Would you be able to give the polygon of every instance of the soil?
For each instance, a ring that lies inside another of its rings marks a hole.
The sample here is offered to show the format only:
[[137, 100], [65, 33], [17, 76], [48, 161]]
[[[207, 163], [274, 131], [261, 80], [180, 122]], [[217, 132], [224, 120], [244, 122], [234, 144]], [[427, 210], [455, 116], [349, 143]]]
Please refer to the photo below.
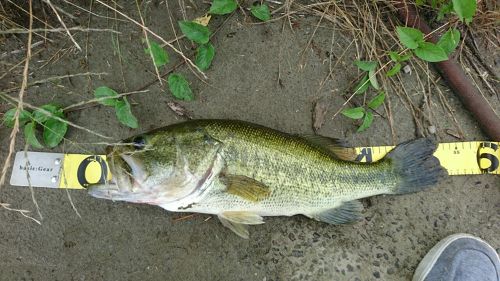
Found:
[[[401, 196], [378, 196], [363, 200], [365, 219], [355, 224], [336, 226], [313, 221], [301, 216], [266, 218], [265, 224], [250, 227], [250, 239], [243, 240], [221, 225], [215, 217], [199, 214], [180, 220], [186, 213], [169, 213], [158, 207], [100, 200], [91, 197], [83, 190], [64, 190], [36, 188], [35, 193], [43, 218], [41, 226], [11, 211], [0, 210], [0, 280], [338, 280], [410, 280], [417, 265], [430, 248], [441, 239], [453, 233], [469, 233], [485, 239], [496, 249], [500, 249], [500, 184], [498, 176], [479, 175], [475, 176], [451, 176], [435, 187], [423, 192]], [[217, 52], [212, 67], [205, 73], [210, 79], [201, 82], [184, 63], [174, 70], [187, 76], [196, 97], [194, 102], [179, 102], [196, 118], [241, 119], [292, 133], [312, 133], [312, 112], [314, 103], [319, 99], [326, 102], [329, 110], [319, 134], [347, 139], [352, 145], [389, 145], [418, 137], [414, 120], [404, 100], [389, 92], [394, 123], [394, 140], [384, 111], [377, 115], [372, 126], [363, 133], [356, 133], [356, 123], [342, 116], [333, 116], [345, 100], [343, 96], [360, 75], [353, 64], [357, 51], [348, 35], [326, 23], [320, 25], [310, 43], [318, 18], [306, 15], [293, 21], [292, 27], [280, 20], [258, 25], [247, 11], [238, 11], [230, 16], [215, 16], [210, 23], [210, 28], [217, 31], [211, 40]], [[103, 17], [91, 17], [90, 26], [94, 28], [112, 28], [122, 33], [117, 37], [108, 32], [73, 32], [83, 51], [78, 51], [70, 40], [62, 34], [33, 48], [34, 55], [30, 64], [29, 81], [80, 73], [106, 73], [99, 75], [84, 75], [59, 79], [29, 87], [24, 101], [37, 106], [52, 102], [66, 106], [93, 98], [93, 89], [105, 85], [123, 93], [143, 89], [149, 92], [131, 95], [132, 110], [139, 120], [140, 128], [133, 130], [119, 124], [111, 108], [91, 104], [67, 114], [68, 120], [118, 140], [155, 128], [182, 121], [166, 104], [173, 99], [167, 88], [165, 79], [160, 86], [150, 59], [144, 52], [142, 29], [129, 22], [115, 21], [113, 12], [94, 2], [92, 12]], [[71, 127], [64, 144], [54, 149], [40, 149], [47, 152], [104, 153], [103, 138]], [[174, 38], [165, 2], [145, 1], [141, 5], [146, 25], [165, 39]], [[443, 81], [438, 85], [450, 104], [467, 140], [488, 140]], [[435, 87], [427, 90], [433, 104], [426, 112], [434, 116], [432, 120], [439, 142], [459, 141], [446, 132], [456, 130], [452, 119], [439, 103]], [[5, 37], [2, 47], [2, 73], [24, 58], [26, 35]], [[6, 185], [1, 190], [0, 199], [13, 207], [35, 210], [29, 189]], [[402, 74], [402, 85], [417, 105], [423, 101], [423, 90], [417, 86], [417, 74]], [[0, 81], [2, 90], [20, 84], [22, 64]], [[76, 16], [71, 25], [88, 26], [88, 14], [69, 5], [57, 3]], [[0, 131], [0, 154], [3, 161], [7, 155], [10, 129], [2, 127]], [[135, 3], [128, 1], [118, 1], [124, 12], [139, 20]], [[186, 8], [186, 18], [201, 16], [208, 6], [195, 0], [198, 9]], [[184, 39], [174, 45], [187, 54], [194, 52], [193, 44]], [[174, 22], [183, 18], [176, 0], [169, 2]], [[168, 48], [171, 61], [162, 73], [183, 61]], [[330, 61], [340, 59], [324, 86], [319, 86], [330, 71]], [[16, 152], [24, 148], [24, 140], [21, 133], [16, 140]], [[493, 107], [500, 108], [498, 98], [489, 97]], [[81, 217], [77, 216], [68, 199], [69, 194]], [[33, 42], [44, 41], [40, 36], [34, 35]], [[81, 6], [88, 7], [87, 1], [75, 1]], [[10, 107], [2, 104], [1, 113]], [[332, 31], [336, 35], [332, 47]]]

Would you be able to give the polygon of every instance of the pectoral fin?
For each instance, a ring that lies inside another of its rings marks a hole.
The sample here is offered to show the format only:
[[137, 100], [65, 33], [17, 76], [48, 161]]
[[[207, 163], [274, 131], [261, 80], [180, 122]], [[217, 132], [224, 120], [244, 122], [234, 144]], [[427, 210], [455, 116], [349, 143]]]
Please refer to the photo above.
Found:
[[307, 214], [307, 216], [312, 218], [316, 220], [331, 224], [341, 224], [352, 223], [361, 220], [363, 216], [362, 216], [361, 212], [363, 209], [363, 205], [359, 201], [356, 200], [352, 201], [343, 202], [339, 207], [312, 214]]
[[267, 186], [260, 182], [245, 176], [235, 175], [223, 175], [222, 180], [227, 184], [227, 192], [234, 195], [241, 197], [246, 200], [250, 201], [257, 202], [267, 197], [271, 192]]
[[311, 143], [324, 148], [331, 152], [339, 159], [347, 161], [354, 161], [357, 156], [355, 152], [354, 148], [348, 146], [344, 140], [334, 138], [330, 138], [318, 135], [300, 135], [305, 139]]
[[218, 215], [219, 219], [224, 226], [230, 229], [234, 232], [239, 236], [247, 240], [249, 237], [248, 225], [260, 224], [264, 223], [263, 218], [256, 214], [250, 212], [240, 211], [227, 211], [229, 212], [224, 212]]

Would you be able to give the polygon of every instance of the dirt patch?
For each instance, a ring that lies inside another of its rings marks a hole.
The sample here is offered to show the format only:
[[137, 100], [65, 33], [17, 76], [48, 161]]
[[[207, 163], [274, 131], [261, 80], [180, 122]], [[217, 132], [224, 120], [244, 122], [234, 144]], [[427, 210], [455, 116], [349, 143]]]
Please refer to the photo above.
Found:
[[[431, 190], [404, 196], [379, 196], [365, 201], [364, 221], [352, 225], [330, 226], [298, 216], [289, 218], [266, 218], [266, 224], [252, 227], [249, 240], [242, 240], [210, 216], [200, 215], [177, 221], [183, 214], [173, 214], [156, 207], [99, 200], [89, 197], [85, 191], [68, 191], [82, 218], [73, 211], [66, 192], [62, 190], [34, 189], [43, 217], [42, 225], [35, 224], [14, 212], [0, 211], [0, 248], [3, 254], [0, 263], [0, 279], [11, 280], [176, 280], [401, 280], [410, 279], [421, 258], [437, 241], [452, 233], [465, 232], [480, 236], [496, 248], [500, 248], [499, 181], [495, 176], [465, 176], [449, 178]], [[217, 31], [212, 40], [217, 52], [214, 63], [206, 73], [209, 79], [201, 82], [184, 63], [174, 70], [187, 76], [196, 97], [195, 102], [180, 102], [196, 118], [241, 119], [292, 133], [312, 133], [312, 111], [316, 100], [324, 99], [329, 109], [319, 133], [326, 136], [347, 138], [354, 145], [382, 145], [411, 139], [419, 135], [406, 100], [388, 92], [394, 122], [392, 131], [385, 114], [376, 115], [374, 124], [364, 133], [354, 134], [357, 127], [352, 121], [339, 115], [332, 119], [333, 115], [345, 101], [344, 96], [360, 74], [353, 64], [357, 51], [353, 38], [325, 21], [317, 29], [318, 17], [306, 14], [294, 18], [292, 28], [280, 21], [256, 25], [254, 20], [239, 11], [230, 16], [212, 18], [211, 27]], [[120, 125], [111, 109], [91, 104], [68, 113], [68, 120], [117, 140], [183, 120], [168, 107], [167, 103], [173, 100], [165, 85], [160, 85], [148, 56], [144, 54], [141, 29], [127, 21], [116, 20], [114, 12], [95, 3], [92, 7], [93, 16], [69, 4], [56, 3], [74, 17], [71, 24], [119, 31], [119, 35], [108, 32], [74, 32], [73, 37], [83, 47], [81, 53], [64, 34], [57, 36], [35, 35], [29, 81], [51, 80], [28, 88], [24, 99], [35, 106], [53, 102], [66, 106], [93, 98], [93, 89], [106, 84], [122, 93], [144, 89], [149, 92], [131, 95], [132, 110], [139, 120], [140, 128], [133, 130]], [[467, 141], [487, 139], [451, 92], [440, 82], [426, 90], [419, 87], [417, 73], [401, 75], [401, 85], [416, 104], [422, 104], [424, 96], [430, 99], [429, 107], [423, 109], [434, 116], [433, 121], [439, 141], [457, 141], [446, 130], [456, 130], [448, 111], [442, 107], [436, 92], [438, 87], [454, 112]], [[24, 59], [26, 35], [18, 34], [3, 38], [1, 73], [14, 69], [0, 81], [2, 90], [19, 86], [19, 66], [13, 67]], [[72, 127], [63, 146], [42, 151], [84, 153], [104, 153], [103, 139]], [[144, 19], [150, 28], [165, 39], [174, 38], [164, 1], [146, 1], [141, 4]], [[1, 202], [12, 203], [13, 207], [34, 210], [30, 192], [27, 188], [7, 186], [1, 189]], [[187, 7], [185, 16], [178, 5], [192, 6], [189, 0], [169, 3], [174, 21], [202, 15], [208, 5], [196, 3], [198, 9]], [[135, 19], [139, 18], [135, 4], [120, 0], [118, 8]], [[7, 153], [10, 130], [2, 127], [0, 133], [2, 161]], [[179, 48], [188, 55], [194, 51], [191, 43], [181, 39]], [[183, 60], [169, 51], [171, 58], [168, 71]], [[320, 86], [338, 57], [342, 58], [324, 85]], [[16, 143], [16, 151], [24, 148], [24, 140], [21, 134]], [[487, 96], [494, 108], [500, 108], [498, 98]], [[77, 6], [89, 8], [87, 1], [76, 1]], [[1, 113], [11, 107], [2, 103]]]

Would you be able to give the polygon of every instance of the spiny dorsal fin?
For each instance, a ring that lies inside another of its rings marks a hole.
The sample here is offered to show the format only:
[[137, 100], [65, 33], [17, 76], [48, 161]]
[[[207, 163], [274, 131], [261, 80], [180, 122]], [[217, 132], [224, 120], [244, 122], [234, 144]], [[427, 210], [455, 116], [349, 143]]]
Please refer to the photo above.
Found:
[[355, 152], [354, 148], [348, 146], [346, 142], [343, 140], [335, 138], [330, 138], [318, 135], [301, 135], [301, 137], [305, 139], [311, 143], [316, 145], [327, 149], [330, 151], [339, 159], [347, 161], [354, 161], [357, 156]]
[[306, 215], [319, 221], [331, 224], [341, 224], [352, 223], [361, 220], [363, 217], [361, 213], [363, 206], [359, 201], [356, 200], [352, 201], [343, 202], [339, 207], [331, 209], [326, 210], [322, 212], [311, 214], [306, 214]]
[[235, 175], [224, 175], [222, 179], [227, 185], [227, 192], [231, 194], [239, 196], [249, 201], [257, 202], [267, 197], [271, 192], [267, 186], [260, 182], [245, 176]]
[[263, 218], [255, 213], [244, 211], [227, 211], [217, 215], [222, 224], [230, 229], [234, 232], [239, 236], [245, 239], [249, 239], [249, 233], [247, 225], [251, 225], [260, 224], [264, 223]]

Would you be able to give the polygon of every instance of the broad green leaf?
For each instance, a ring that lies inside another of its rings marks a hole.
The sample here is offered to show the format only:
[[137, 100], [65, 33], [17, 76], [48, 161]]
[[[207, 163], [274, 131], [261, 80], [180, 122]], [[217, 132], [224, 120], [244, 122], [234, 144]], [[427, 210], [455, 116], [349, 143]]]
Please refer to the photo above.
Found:
[[214, 57], [215, 53], [215, 50], [212, 44], [209, 41], [209, 43], [202, 45], [201, 45], [197, 48], [197, 52], [195, 60], [195, 64], [203, 71], [207, 70], [210, 66]]
[[150, 55], [152, 57], [154, 65], [157, 67], [163, 66], [169, 62], [169, 57], [167, 53], [157, 42], [150, 40], [149, 41], [149, 48], [144, 49], [145, 53]]
[[65, 135], [67, 131], [67, 126], [68, 126], [66, 122], [63, 122], [53, 118], [49, 118], [43, 125], [44, 125], [43, 136], [44, 142], [47, 146], [51, 148], [55, 147], [61, 142]]
[[236, 0], [213, 0], [212, 4], [210, 8], [209, 13], [213, 14], [222, 15], [227, 14], [232, 12], [237, 8], [237, 4]]
[[[62, 110], [58, 105], [52, 104], [47, 104], [39, 107], [43, 110], [37, 109], [37, 110], [34, 111], [33, 116], [34, 120], [38, 123], [43, 123], [47, 121], [51, 116], [55, 116], [63, 118], [64, 116]], [[43, 112], [42, 110], [49, 112], [47, 113]]]
[[401, 43], [406, 47], [410, 49], [415, 49], [418, 47], [419, 43], [424, 41], [423, 37], [423, 33], [419, 30], [414, 28], [397, 26], [397, 32]]
[[430, 62], [437, 62], [444, 61], [448, 60], [448, 56], [447, 56], [445, 51], [440, 47], [432, 43], [428, 42], [421, 42], [418, 47], [418, 48], [414, 50], [416, 56], [422, 59], [423, 60]]
[[170, 74], [167, 81], [168, 81], [169, 88], [175, 98], [182, 100], [190, 101], [194, 100], [194, 96], [188, 82], [184, 77], [184, 75], [172, 73], [174, 74]]
[[370, 71], [374, 70], [377, 66], [377, 62], [373, 61], [362, 61], [356, 60], [355, 63], [358, 68], [364, 71]]
[[368, 74], [370, 82], [373, 88], [378, 90], [379, 89], [379, 85], [376, 77], [376, 73], [375, 69], [371, 70], [370, 70]]
[[455, 28], [451, 28], [453, 29], [448, 30], [440, 39], [437, 44], [437, 46], [441, 47], [445, 52], [448, 56], [455, 50], [459, 43], [460, 39], [460, 32]]
[[425, 4], [425, 0], [416, 0], [415, 2], [416, 6], [420, 7], [421, 6]]
[[43, 146], [38, 140], [35, 133], [36, 132], [35, 130], [36, 124], [34, 121], [27, 124], [24, 129], [24, 134], [26, 142], [30, 145], [35, 148], [43, 148]]
[[265, 4], [261, 4], [263, 5], [254, 5], [251, 7], [251, 11], [252, 15], [262, 21], [267, 21], [271, 19], [271, 16], [270, 11], [267, 5]]
[[355, 88], [355, 93], [357, 94], [361, 94], [365, 92], [368, 88], [370, 84], [368, 74], [366, 74], [361, 80]]
[[405, 55], [401, 56], [399, 61], [402, 62], [409, 60], [413, 55], [413, 53], [409, 52], [411, 53], [409, 53]]
[[94, 92], [94, 97], [100, 99], [98, 98], [103, 98], [108, 97], [110, 98], [103, 99], [98, 101], [98, 103], [108, 106], [113, 106], [116, 104], [117, 100], [118, 93], [109, 87], [103, 86], [96, 88]]
[[386, 74], [387, 77], [391, 77], [395, 75], [400, 72], [401, 66], [401, 64], [400, 63], [396, 63]]
[[[15, 119], [14, 119], [17, 108], [12, 108], [5, 113], [3, 117], [3, 123], [4, 123], [6, 127], [12, 128], [14, 125]], [[30, 121], [32, 116], [31, 113], [25, 110], [22, 110], [19, 114], [19, 126], [21, 126], [21, 127], [26, 123]]]
[[204, 44], [208, 43], [211, 33], [209, 29], [207, 27], [197, 23], [189, 21], [179, 21], [179, 25], [182, 32], [187, 38], [199, 44]]
[[382, 105], [385, 99], [385, 93], [382, 91], [376, 96], [368, 103], [368, 107], [374, 110], [378, 108], [381, 104]]
[[362, 107], [357, 107], [355, 108], [350, 108], [342, 110], [343, 111], [341, 113], [345, 116], [352, 119], [362, 119], [365, 113], [365, 109]]
[[400, 58], [400, 56], [397, 52], [391, 51], [389, 51], [389, 57], [390, 57], [392, 61], [397, 62], [399, 62]]
[[118, 120], [123, 124], [129, 127], [133, 128], [137, 128], [138, 126], [138, 122], [136, 118], [131, 111], [131, 107], [129, 103], [126, 98], [122, 98], [124, 99], [118, 101], [115, 105], [115, 112]]
[[358, 129], [357, 132], [361, 132], [366, 130], [366, 129], [370, 127], [373, 121], [373, 115], [370, 111], [366, 111], [366, 113], [363, 119], [363, 123], [361, 125]]
[[452, 0], [453, 5], [453, 9], [458, 16], [460, 20], [468, 24], [472, 21], [473, 15], [474, 17], [477, 8], [477, 4], [476, 0]]

